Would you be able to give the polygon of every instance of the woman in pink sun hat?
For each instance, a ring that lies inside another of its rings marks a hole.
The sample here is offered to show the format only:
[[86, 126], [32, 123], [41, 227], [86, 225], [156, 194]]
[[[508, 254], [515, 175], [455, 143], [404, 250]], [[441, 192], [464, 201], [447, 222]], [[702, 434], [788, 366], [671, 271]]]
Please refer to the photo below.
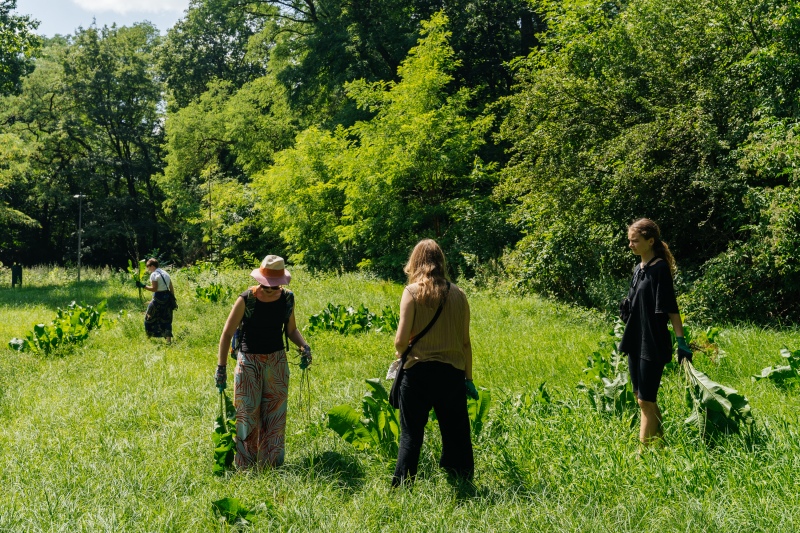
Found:
[[[216, 384], [221, 393], [225, 389], [227, 382], [227, 357], [229, 353], [237, 360], [234, 376], [234, 401], [236, 408], [236, 450], [235, 461], [238, 468], [257, 466], [281, 466], [285, 455], [285, 432], [289, 377], [289, 368], [287, 359], [288, 339], [301, 350], [301, 370], [311, 364], [311, 350], [296, 325], [294, 313], [294, 294], [281, 286], [290, 284], [291, 275], [285, 268], [284, 259], [275, 255], [268, 255], [250, 275], [259, 283], [239, 295], [228, 317], [220, 338]], [[230, 341], [237, 334], [233, 347]]]

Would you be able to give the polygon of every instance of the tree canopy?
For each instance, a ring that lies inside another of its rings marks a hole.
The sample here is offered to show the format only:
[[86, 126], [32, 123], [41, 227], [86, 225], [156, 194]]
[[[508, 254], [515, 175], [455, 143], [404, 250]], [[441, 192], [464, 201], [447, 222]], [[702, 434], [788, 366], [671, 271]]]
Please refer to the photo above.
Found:
[[800, 243], [800, 125], [800, 6], [787, 0], [454, 0], [343, 2], [339, 0], [192, 0], [184, 17], [162, 37], [151, 24], [79, 29], [74, 35], [37, 42], [34, 21], [12, 14], [15, 2], [0, 1], [0, 39], [4, 39], [0, 107], [0, 259], [30, 262], [73, 261], [77, 194], [85, 195], [85, 261], [117, 265], [155, 251], [179, 263], [203, 259], [244, 264], [269, 251], [319, 270], [365, 270], [396, 277], [417, 239], [434, 236], [444, 247], [455, 275], [481, 282], [494, 278], [518, 291], [534, 291], [571, 302], [613, 311], [624, 290], [634, 260], [625, 246], [627, 225], [638, 216], [657, 220], [676, 257], [682, 308], [698, 319], [737, 319], [769, 322], [800, 319], [800, 269], [794, 253]]

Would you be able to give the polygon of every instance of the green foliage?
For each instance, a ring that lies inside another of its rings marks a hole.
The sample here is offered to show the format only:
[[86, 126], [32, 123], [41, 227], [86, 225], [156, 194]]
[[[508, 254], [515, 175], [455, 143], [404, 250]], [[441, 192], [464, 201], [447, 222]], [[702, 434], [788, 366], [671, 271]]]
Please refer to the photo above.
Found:
[[49, 324], [38, 324], [26, 335], [24, 339], [14, 338], [8, 344], [10, 348], [17, 351], [48, 355], [70, 346], [81, 343], [87, 339], [91, 330], [101, 327], [104, 322], [106, 313], [106, 301], [104, 300], [95, 306], [89, 305], [78, 305], [74, 301], [68, 305], [66, 309], [58, 308], [56, 318]]
[[212, 502], [212, 510], [215, 515], [232, 525], [243, 526], [247, 526], [253, 523], [258, 514], [255, 510], [251, 510], [245, 507], [238, 499], [227, 497]]
[[30, 17], [12, 14], [17, 6], [17, 0], [0, 0], [0, 97], [9, 94], [18, 92], [21, 88], [21, 79], [34, 69], [34, 57], [41, 44], [41, 40], [34, 32], [39, 25], [38, 21], [34, 20]]
[[785, 348], [781, 348], [780, 354], [788, 364], [767, 367], [762, 370], [761, 374], [752, 376], [753, 381], [764, 379], [768, 379], [773, 382], [781, 385], [800, 384], [800, 349], [793, 352]]
[[[588, 382], [580, 381], [577, 388], [585, 393], [593, 409], [599, 413], [615, 415], [622, 417], [632, 415], [632, 412], [638, 405], [630, 384], [626, 356], [616, 349], [623, 330], [622, 324], [618, 323], [611, 335], [613, 339], [610, 357], [608, 359], [598, 351], [593, 352], [588, 358], [587, 367], [583, 370]], [[605, 342], [600, 346], [606, 346]]]
[[[452, 234], [466, 240], [470, 230], [458, 231], [453, 212], [461, 212], [460, 220], [474, 229], [476, 225], [473, 215], [461, 205], [465, 199], [488, 194], [494, 184], [493, 168], [483, 166], [477, 154], [492, 123], [492, 116], [471, 117], [467, 89], [451, 95], [447, 92], [457, 60], [450, 45], [446, 17], [438, 13], [423, 24], [422, 37], [398, 68], [399, 82], [372, 82], [362, 79], [346, 84], [347, 95], [362, 109], [375, 116], [331, 133], [312, 128], [300, 135], [294, 148], [283, 153], [257, 181], [266, 198], [281, 198], [269, 206], [274, 223], [292, 251], [291, 257], [317, 268], [366, 268], [397, 275], [409, 250], [423, 234], [449, 239]], [[471, 238], [469, 251], [489, 255], [494, 242]], [[459, 255], [454, 238], [444, 246], [454, 257]]]
[[[358, 450], [371, 450], [388, 457], [397, 456], [400, 431], [399, 412], [389, 404], [387, 391], [378, 377], [365, 380], [370, 389], [363, 397], [361, 415], [354, 409], [346, 404], [335, 407], [328, 412], [328, 427]], [[487, 423], [491, 401], [491, 392], [482, 386], [478, 391], [478, 400], [467, 398], [467, 405], [473, 436], [479, 436]], [[437, 420], [433, 409], [429, 415], [431, 421]]]
[[234, 291], [228, 286], [221, 283], [213, 282], [206, 286], [195, 286], [195, 297], [199, 300], [211, 303], [222, 302], [229, 300]]
[[215, 423], [212, 435], [212, 439], [214, 447], [214, 463], [212, 469], [213, 474], [219, 476], [223, 475], [226, 471], [232, 467], [236, 450], [236, 445], [234, 441], [236, 435], [235, 408], [225, 392], [220, 393], [220, 411]]
[[[719, 327], [710, 325], [703, 328], [697, 328], [683, 319], [684, 339], [695, 355], [698, 353], [702, 353], [715, 363], [719, 363], [722, 358], [726, 356], [726, 352], [718, 346], [718, 341], [721, 331]], [[672, 353], [677, 353], [677, 339], [675, 334], [671, 327], [669, 328], [672, 344]], [[672, 362], [667, 365], [675, 365]]]
[[148, 279], [146, 268], [146, 260], [139, 260], [137, 268], [134, 268], [133, 263], [129, 258], [127, 270], [131, 280], [137, 285], [140, 302], [143, 302], [143, 298], [142, 287], [139, 287], [137, 283], [146, 283]]
[[0, 131], [20, 140], [26, 147], [25, 163], [15, 175], [7, 190], [8, 206], [38, 223], [23, 225], [15, 222], [13, 234], [27, 262], [75, 261], [74, 236], [79, 207], [75, 194], [82, 194], [83, 261], [88, 264], [96, 263], [123, 266], [128, 257], [141, 256], [143, 251], [171, 240], [158, 219], [162, 197], [152, 178], [163, 167], [163, 118], [159, 113], [163, 88], [153, 74], [152, 53], [159, 38], [158, 30], [147, 22], [129, 27], [79, 29], [74, 36], [46, 40], [33, 72], [23, 79], [20, 94], [4, 99], [0, 109]]
[[328, 427], [358, 450], [368, 450], [375, 451], [387, 457], [396, 456], [397, 452], [400, 432], [399, 411], [394, 409], [388, 402], [388, 393], [377, 377], [365, 380], [370, 389], [364, 396], [362, 400], [362, 414], [346, 404], [335, 407], [328, 412]]
[[242, 9], [242, 4], [232, 0], [191, 0], [182, 18], [168, 31], [156, 54], [156, 63], [160, 74], [166, 82], [171, 97], [170, 108], [179, 109], [188, 105], [206, 91], [209, 84], [219, 80], [230, 82], [237, 88], [265, 73], [264, 65], [246, 55], [250, 38], [262, 31], [265, 23], [264, 18], [248, 9]]
[[[506, 100], [510, 110], [500, 134], [511, 146], [511, 160], [503, 170], [497, 196], [513, 206], [511, 220], [524, 236], [504, 258], [513, 279], [522, 287], [581, 304], [609, 309], [622, 296], [632, 261], [625, 248], [626, 224], [643, 215], [658, 221], [688, 283], [703, 275], [688, 299], [695, 317], [713, 321], [732, 319], [770, 321], [798, 319], [797, 275], [781, 271], [792, 269], [788, 249], [796, 249], [796, 165], [798, 108], [794, 96], [800, 87], [800, 51], [796, 45], [800, 13], [790, 2], [766, 0], [757, 6], [746, 0], [687, 2], [683, 0], [637, 0], [630, 2], [572, 0], [540, 2], [547, 27], [540, 50], [515, 62], [518, 90]], [[767, 217], [751, 199], [752, 195], [776, 198]]]
[[697, 428], [702, 436], [714, 438], [719, 434], [727, 434], [738, 432], [742, 425], [752, 426], [753, 420], [748, 400], [736, 390], [713, 381], [706, 375], [695, 368], [687, 359], [682, 364], [686, 381], [686, 402], [693, 413], [686, 419], [686, 423]]
[[800, 246], [800, 190], [796, 187], [777, 187], [773, 189], [751, 189], [744, 199], [748, 219], [752, 224], [743, 228], [743, 240], [730, 244], [729, 249], [705, 263], [703, 276], [695, 285], [689, 295], [687, 312], [707, 321], [735, 320], [774, 323], [784, 320], [797, 321], [800, 317], [800, 268], [796, 260], [796, 251]]
[[379, 332], [384, 331], [391, 332], [396, 331], [399, 320], [399, 314], [390, 306], [385, 306], [380, 316], [371, 312], [361, 303], [357, 309], [350, 306], [339, 305], [335, 306], [329, 302], [323, 311], [309, 317], [308, 325], [303, 328], [311, 335], [321, 331], [334, 331], [341, 334], [350, 334], [371, 331]]
[[[238, 87], [231, 82], [215, 81], [194, 101], [177, 111], [168, 115], [166, 125], [167, 151], [165, 172], [158, 180], [167, 197], [164, 203], [165, 215], [182, 229], [184, 237], [181, 244], [183, 256], [195, 257], [202, 253], [220, 259], [239, 258], [259, 247], [272, 248], [269, 240], [265, 242], [265, 225], [256, 193], [249, 185], [249, 177], [269, 167], [273, 162], [275, 153], [289, 146], [294, 135], [294, 118], [288, 106], [286, 91], [271, 77], [264, 76]], [[271, 233], [268, 237], [277, 242], [277, 234]]]

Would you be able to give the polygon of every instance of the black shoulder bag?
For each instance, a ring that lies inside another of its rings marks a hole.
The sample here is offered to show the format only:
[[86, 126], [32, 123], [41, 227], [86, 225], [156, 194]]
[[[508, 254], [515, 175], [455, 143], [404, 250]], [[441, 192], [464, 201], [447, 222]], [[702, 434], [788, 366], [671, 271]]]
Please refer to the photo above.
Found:
[[450, 287], [450, 283], [447, 281], [447, 289], [443, 298], [433, 318], [424, 329], [409, 342], [408, 346], [401, 357], [401, 363], [396, 376], [389, 393], [389, 403], [394, 409], [399, 409], [400, 405], [400, 384], [404, 372], [404, 368], [407, 358], [415, 343], [425, 335], [432, 327], [435, 324], [441, 313], [445, 302], [449, 294]]
[[631, 314], [632, 298], [641, 276], [646, 268], [650, 266], [658, 257], [653, 257], [644, 267], [640, 267], [633, 277], [629, 287], [628, 294], [622, 300], [619, 305], [619, 318], [626, 324]]

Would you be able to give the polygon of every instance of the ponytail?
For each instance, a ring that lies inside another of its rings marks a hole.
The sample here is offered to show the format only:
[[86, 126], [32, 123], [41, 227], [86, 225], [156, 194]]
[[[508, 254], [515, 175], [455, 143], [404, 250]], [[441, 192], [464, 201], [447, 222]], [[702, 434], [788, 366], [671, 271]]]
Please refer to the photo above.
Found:
[[666, 261], [669, 266], [671, 273], [673, 277], [677, 274], [677, 267], [675, 259], [671, 252], [667, 243], [657, 238], [654, 242], [653, 248], [656, 256]]
[[676, 262], [669, 248], [668, 243], [662, 241], [659, 226], [653, 221], [646, 218], [642, 218], [635, 221], [629, 226], [629, 230], [633, 230], [646, 239], [654, 238], [653, 248], [655, 256], [660, 258], [667, 262], [673, 277], [677, 274], [677, 267]]

